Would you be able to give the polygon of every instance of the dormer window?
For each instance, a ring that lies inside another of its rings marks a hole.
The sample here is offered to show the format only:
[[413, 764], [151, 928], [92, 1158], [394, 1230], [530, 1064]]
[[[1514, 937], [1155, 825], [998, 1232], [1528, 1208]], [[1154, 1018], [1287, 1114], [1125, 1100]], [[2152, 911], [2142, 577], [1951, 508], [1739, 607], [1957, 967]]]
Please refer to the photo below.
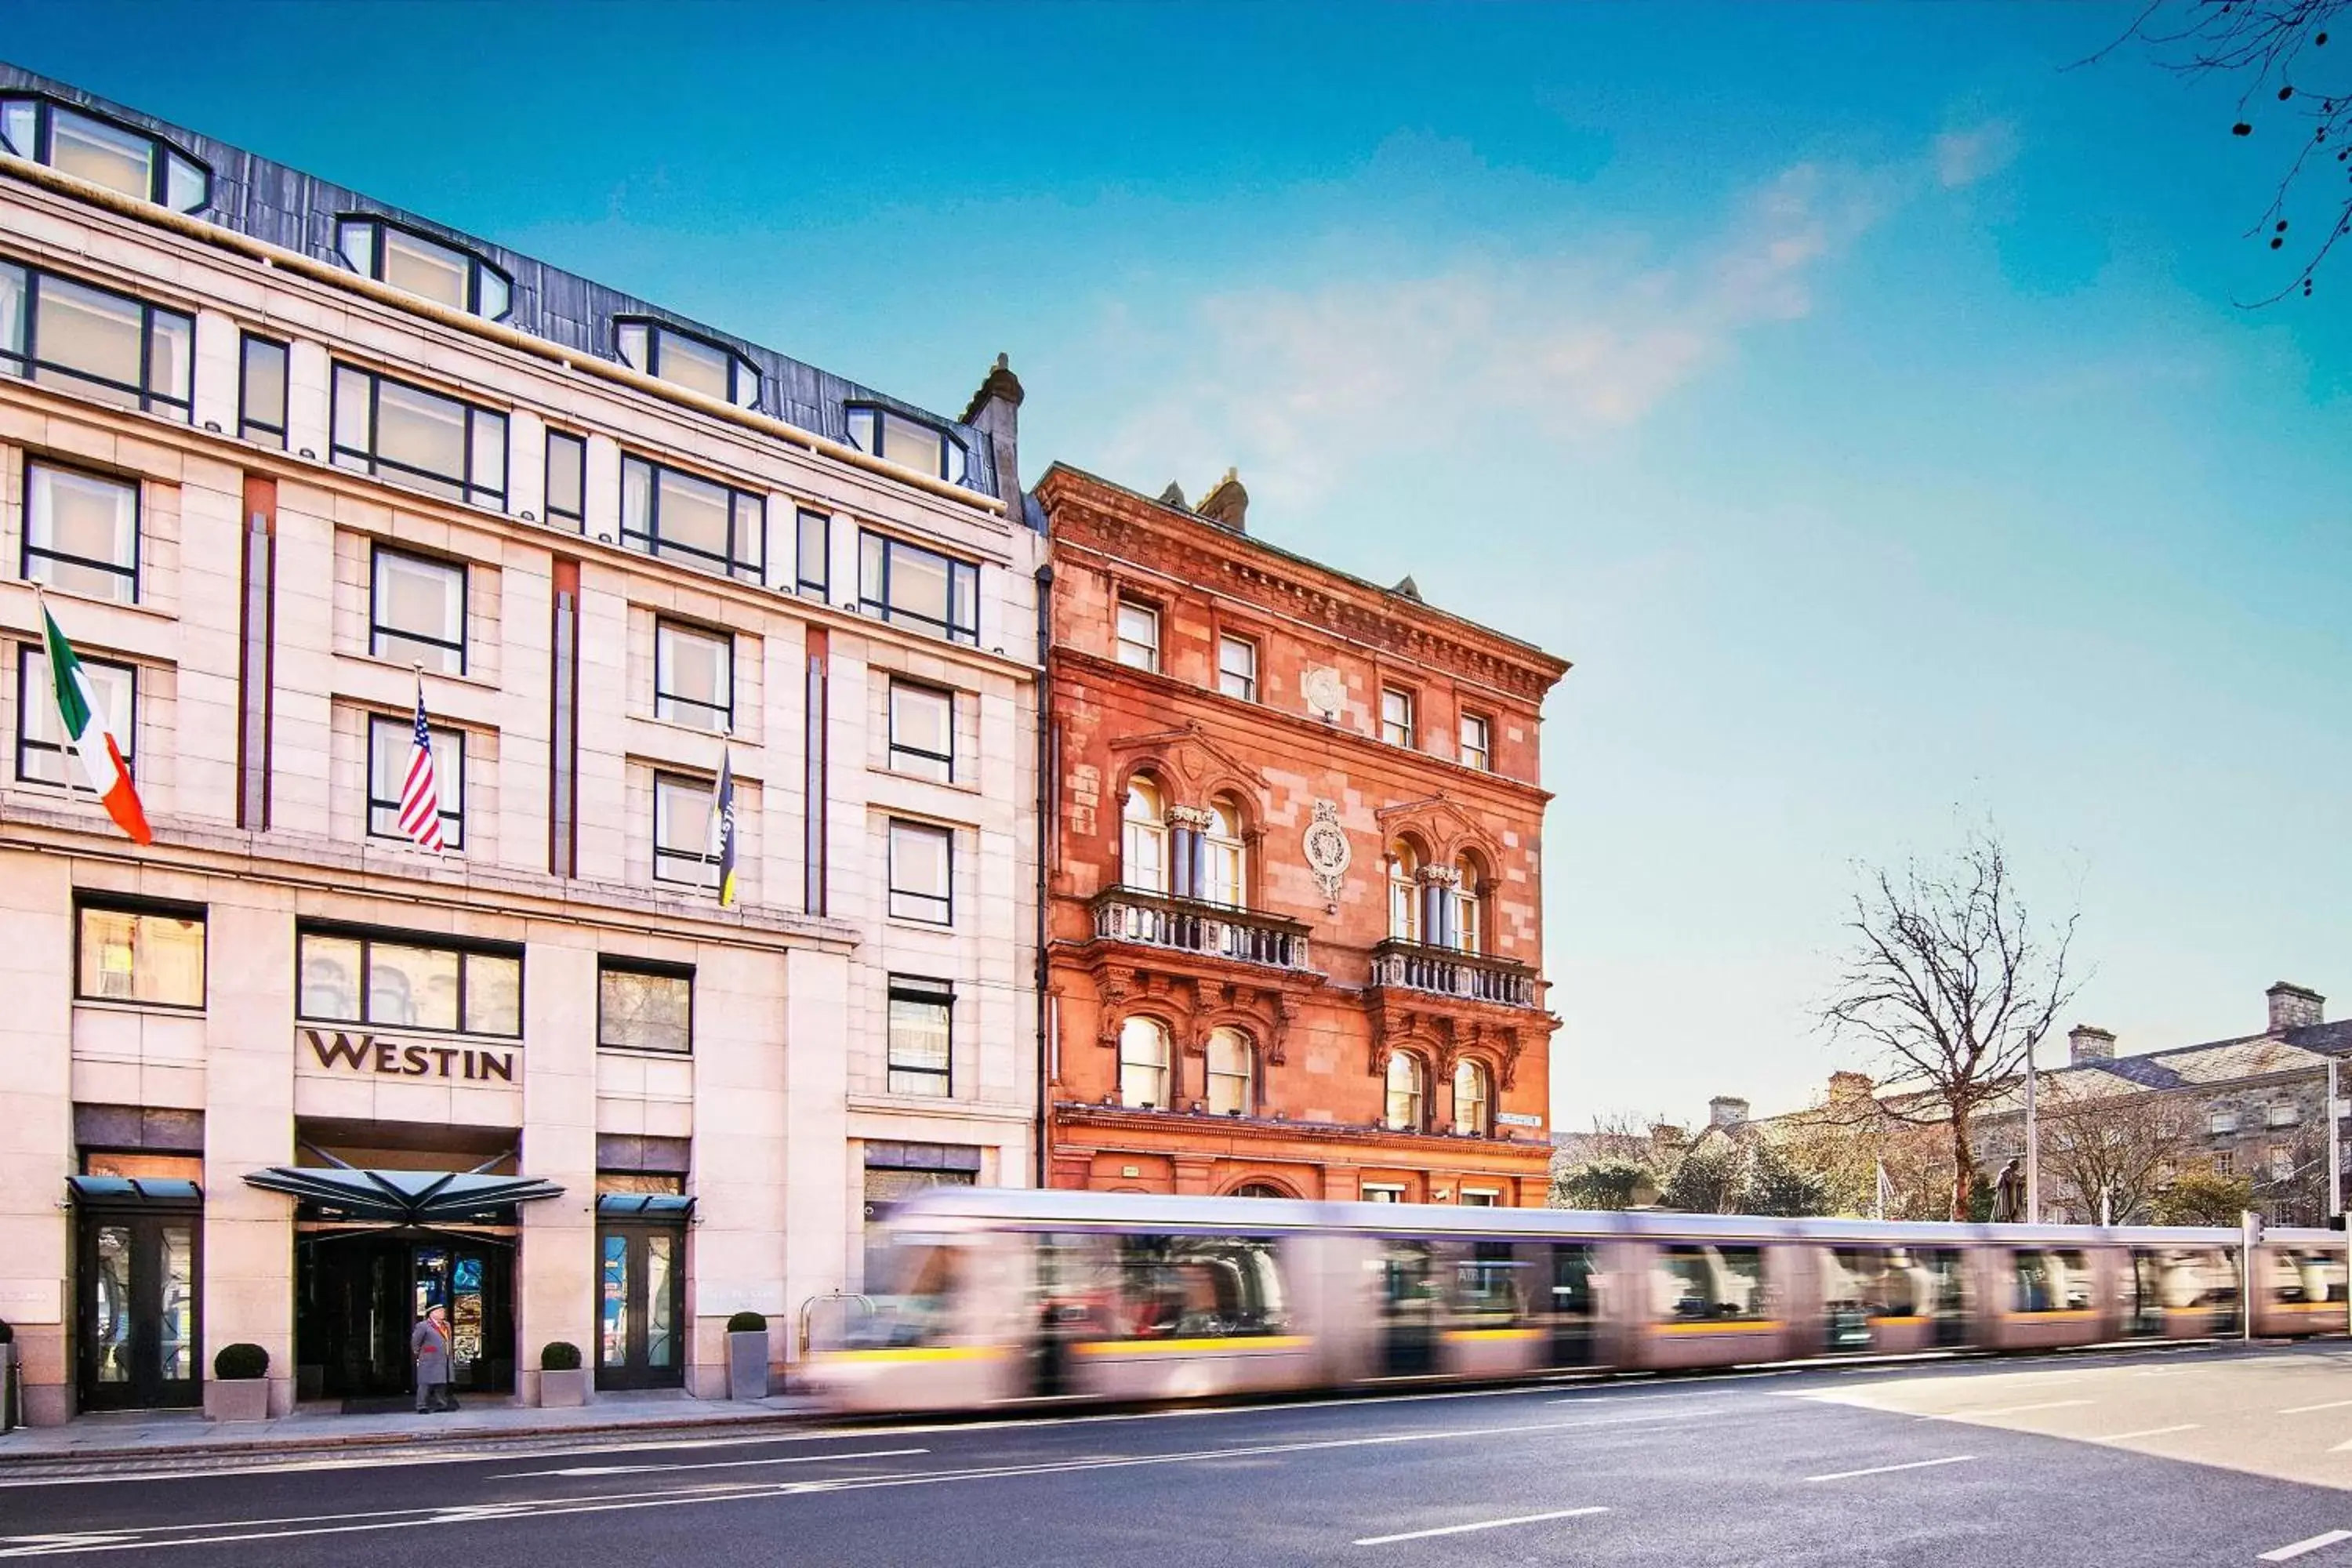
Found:
[[963, 483], [966, 473], [966, 453], [961, 443], [942, 431], [881, 407], [851, 405], [846, 412], [848, 431], [852, 443], [864, 452], [952, 483]]
[[636, 370], [703, 395], [746, 408], [757, 405], [761, 378], [756, 368], [734, 352], [652, 321], [625, 318], [615, 322], [615, 344], [622, 360]]
[[155, 202], [178, 211], [193, 212], [208, 205], [211, 171], [159, 137], [38, 97], [16, 96], [0, 99], [0, 138], [8, 152], [137, 199]]
[[347, 216], [337, 218], [337, 249], [357, 273], [429, 300], [490, 320], [504, 318], [510, 306], [511, 282], [503, 271], [465, 250], [412, 232], [373, 216]]

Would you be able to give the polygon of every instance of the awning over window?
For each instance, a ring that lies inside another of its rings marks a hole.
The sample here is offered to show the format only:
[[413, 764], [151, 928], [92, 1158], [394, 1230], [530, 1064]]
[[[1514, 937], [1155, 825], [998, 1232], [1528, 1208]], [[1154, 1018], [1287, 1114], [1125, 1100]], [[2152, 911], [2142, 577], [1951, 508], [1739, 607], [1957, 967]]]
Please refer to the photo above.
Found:
[[658, 1220], [683, 1220], [691, 1216], [696, 1203], [693, 1196], [675, 1194], [630, 1194], [614, 1193], [600, 1194], [597, 1200], [597, 1214], [605, 1218]]
[[292, 1194], [333, 1217], [412, 1226], [494, 1222], [518, 1203], [558, 1196], [563, 1189], [553, 1183], [535, 1178], [443, 1172], [323, 1167], [275, 1167], [247, 1173], [244, 1179], [255, 1187]]
[[202, 1191], [195, 1182], [184, 1179], [89, 1175], [73, 1175], [67, 1178], [70, 1196], [76, 1203], [136, 1206], [142, 1205], [184, 1206], [202, 1204]]

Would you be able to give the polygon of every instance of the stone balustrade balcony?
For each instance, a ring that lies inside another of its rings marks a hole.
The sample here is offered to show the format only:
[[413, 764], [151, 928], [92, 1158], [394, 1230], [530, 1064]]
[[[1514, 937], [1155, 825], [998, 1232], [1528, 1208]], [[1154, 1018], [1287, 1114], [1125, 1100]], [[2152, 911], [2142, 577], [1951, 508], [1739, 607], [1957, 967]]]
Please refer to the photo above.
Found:
[[1517, 961], [1390, 938], [1372, 949], [1371, 985], [1516, 1008], [1534, 1008], [1537, 1005], [1537, 972]]
[[1297, 972], [1309, 972], [1309, 926], [1279, 916], [1134, 889], [1116, 888], [1097, 896], [1090, 904], [1097, 940], [1125, 942]]

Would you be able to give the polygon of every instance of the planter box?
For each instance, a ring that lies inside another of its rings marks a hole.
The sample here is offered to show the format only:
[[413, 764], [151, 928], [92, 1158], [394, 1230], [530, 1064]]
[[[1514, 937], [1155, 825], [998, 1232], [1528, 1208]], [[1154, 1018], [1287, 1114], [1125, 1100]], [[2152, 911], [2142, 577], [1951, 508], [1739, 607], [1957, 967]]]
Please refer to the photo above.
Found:
[[755, 1400], [766, 1397], [768, 1391], [769, 1334], [765, 1331], [728, 1334], [728, 1397], [731, 1400]]
[[543, 1370], [539, 1373], [539, 1405], [543, 1408], [565, 1408], [584, 1406], [590, 1400], [593, 1373], [586, 1368], [567, 1371]]
[[210, 1380], [204, 1384], [204, 1409], [208, 1419], [225, 1422], [257, 1422], [268, 1419], [269, 1383], [267, 1378]]

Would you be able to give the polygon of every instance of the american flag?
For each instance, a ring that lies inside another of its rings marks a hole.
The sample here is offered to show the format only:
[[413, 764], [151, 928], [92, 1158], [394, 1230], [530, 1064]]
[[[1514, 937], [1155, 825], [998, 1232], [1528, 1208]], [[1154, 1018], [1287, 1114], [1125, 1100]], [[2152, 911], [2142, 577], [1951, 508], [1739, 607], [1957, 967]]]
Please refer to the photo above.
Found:
[[446, 848], [442, 834], [436, 768], [431, 749], [431, 738], [420, 678], [418, 684], [413, 743], [400, 796], [397, 822], [401, 830], [421, 848], [437, 855]]

